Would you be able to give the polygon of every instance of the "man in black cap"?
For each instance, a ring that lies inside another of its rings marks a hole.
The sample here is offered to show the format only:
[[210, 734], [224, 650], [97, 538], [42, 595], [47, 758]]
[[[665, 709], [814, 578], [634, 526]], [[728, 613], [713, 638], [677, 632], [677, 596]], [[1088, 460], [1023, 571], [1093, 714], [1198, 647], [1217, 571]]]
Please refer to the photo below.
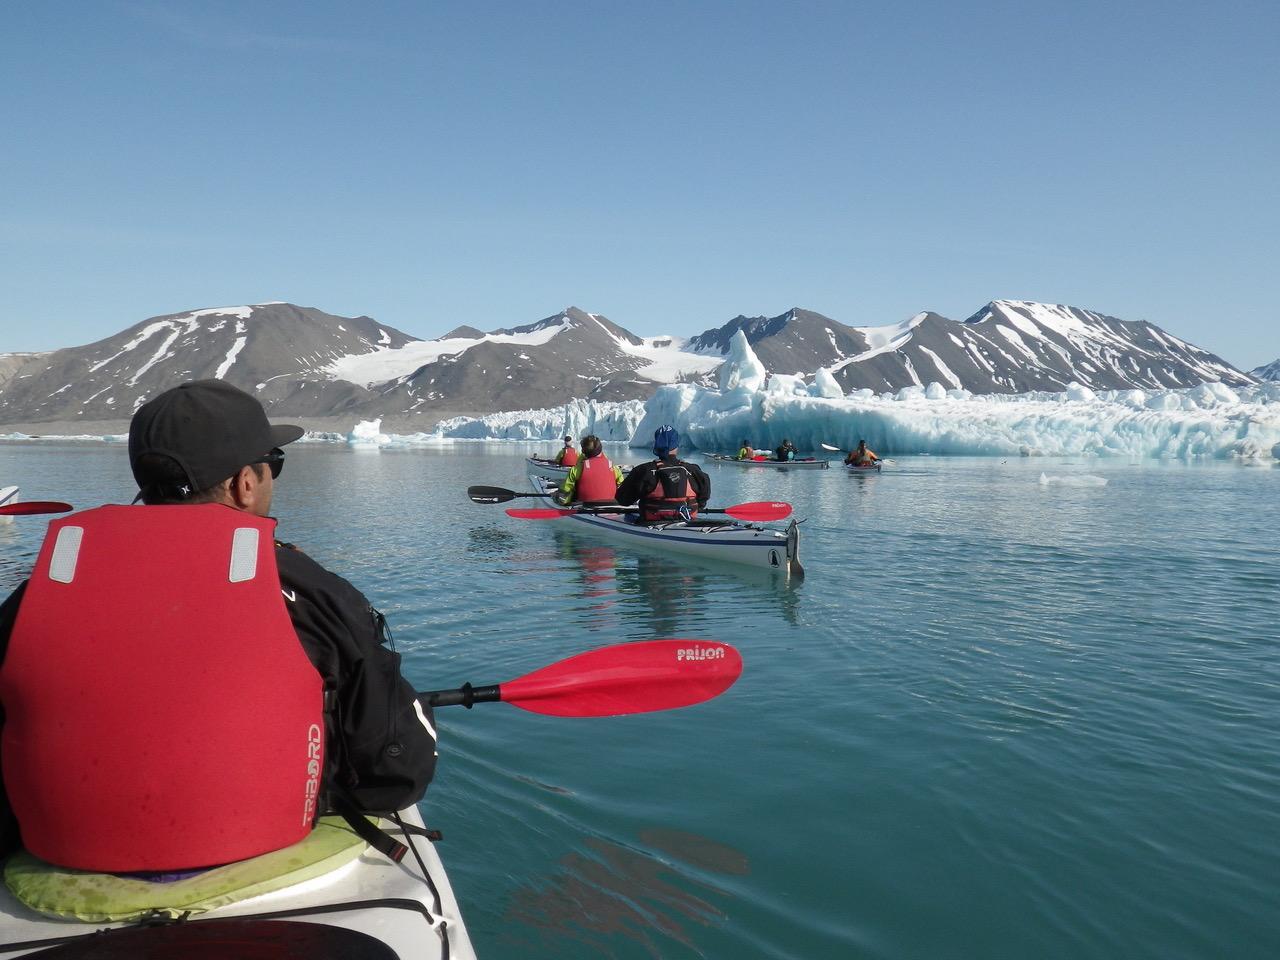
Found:
[[[291, 545], [275, 541], [274, 553], [280, 593], [298, 642], [325, 689], [324, 779], [306, 788], [346, 814], [392, 812], [420, 800], [433, 775], [436, 759], [435, 733], [430, 709], [420, 705], [411, 686], [400, 675], [398, 655], [388, 645], [390, 639], [384, 618], [352, 584], [325, 569]], [[142, 502], [151, 506], [220, 504], [260, 518], [268, 518], [274, 485], [284, 465], [283, 447], [303, 435], [301, 427], [270, 424], [258, 400], [219, 379], [188, 382], [163, 393], [139, 408], [130, 425], [129, 457]], [[23, 584], [0, 607], [0, 664], [24, 621], [19, 616], [28, 582]], [[181, 675], [181, 656], [175, 655], [175, 685], [196, 682], [199, 678]], [[252, 642], [236, 637], [235, 646], [241, 656], [254, 657]], [[200, 584], [156, 586], [171, 593], [200, 590]], [[264, 626], [246, 622], [243, 632], [251, 637]], [[87, 657], [111, 655], [105, 650], [84, 650]], [[9, 812], [5, 797], [0, 794], [0, 809]]]

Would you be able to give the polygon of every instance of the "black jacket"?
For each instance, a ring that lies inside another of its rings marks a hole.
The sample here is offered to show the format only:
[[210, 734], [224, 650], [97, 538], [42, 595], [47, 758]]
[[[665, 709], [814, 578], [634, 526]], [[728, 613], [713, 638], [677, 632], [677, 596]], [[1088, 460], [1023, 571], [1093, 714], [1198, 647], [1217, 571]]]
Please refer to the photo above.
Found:
[[[416, 712], [414, 690], [400, 674], [400, 656], [391, 648], [384, 618], [352, 584], [327, 570], [291, 545], [277, 543], [276, 556], [285, 604], [303, 648], [333, 694], [334, 702], [328, 751], [330, 778], [348, 791], [361, 809], [371, 813], [396, 810], [421, 799], [433, 775], [436, 761], [434, 721], [430, 708], [422, 707], [422, 717]], [[24, 582], [0, 607], [0, 661], [2, 665], [25, 586]], [[0, 856], [17, 846], [11, 812], [0, 783]]]
[[618, 503], [625, 506], [633, 505], [644, 498], [656, 488], [658, 483], [657, 468], [661, 465], [681, 465], [688, 471], [699, 510], [705, 507], [711, 495], [711, 481], [702, 469], [695, 464], [684, 462], [673, 456], [669, 456], [658, 460], [651, 461], [635, 466], [619, 486], [615, 498]]

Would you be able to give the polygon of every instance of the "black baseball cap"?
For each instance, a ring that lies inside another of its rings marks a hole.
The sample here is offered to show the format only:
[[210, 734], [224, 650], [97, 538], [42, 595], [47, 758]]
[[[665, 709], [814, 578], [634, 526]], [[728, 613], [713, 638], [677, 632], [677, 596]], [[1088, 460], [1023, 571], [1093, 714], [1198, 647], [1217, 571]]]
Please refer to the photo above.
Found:
[[271, 425], [259, 400], [244, 391], [221, 380], [212, 379], [187, 382], [164, 392], [141, 406], [131, 420], [128, 446], [132, 471], [140, 489], [157, 480], [139, 471], [139, 458], [147, 454], [171, 458], [184, 472], [193, 492], [204, 490], [233, 475], [243, 467], [263, 457], [273, 449], [298, 440], [305, 431], [297, 425]]

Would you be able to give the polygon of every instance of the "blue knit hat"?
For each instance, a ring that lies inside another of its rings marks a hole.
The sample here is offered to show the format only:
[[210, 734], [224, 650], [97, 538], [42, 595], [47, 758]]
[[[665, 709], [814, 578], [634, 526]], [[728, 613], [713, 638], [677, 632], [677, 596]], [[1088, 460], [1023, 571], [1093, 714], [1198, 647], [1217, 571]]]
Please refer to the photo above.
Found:
[[654, 443], [654, 453], [659, 456], [663, 456], [670, 451], [678, 448], [680, 439], [678, 433], [672, 425], [663, 425], [655, 432]]

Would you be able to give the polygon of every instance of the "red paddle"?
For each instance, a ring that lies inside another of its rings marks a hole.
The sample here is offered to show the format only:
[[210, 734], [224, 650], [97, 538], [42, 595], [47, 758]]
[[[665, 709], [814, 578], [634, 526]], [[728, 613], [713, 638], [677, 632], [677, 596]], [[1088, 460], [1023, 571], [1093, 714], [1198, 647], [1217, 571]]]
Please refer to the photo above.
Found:
[[535, 713], [565, 717], [599, 717], [625, 715], [684, 707], [717, 697], [734, 683], [742, 671], [742, 658], [736, 649], [725, 643], [687, 639], [661, 639], [612, 645], [572, 656], [505, 683], [475, 687], [469, 683], [458, 689], [418, 693], [419, 699], [432, 706], [464, 705], [469, 708], [473, 703], [502, 701]]
[[0, 505], [0, 515], [20, 515], [43, 514], [69, 512], [74, 509], [72, 505], [66, 503], [53, 501], [29, 501]]
[[[749, 502], [718, 509], [708, 509], [697, 511], [701, 514], [725, 514], [741, 520], [758, 522], [782, 520], [790, 516], [793, 507], [787, 502]], [[505, 511], [512, 518], [531, 520], [557, 519], [577, 513], [596, 513], [623, 512], [630, 508], [620, 507], [605, 507], [603, 508], [545, 508], [523, 509], [510, 508]]]

